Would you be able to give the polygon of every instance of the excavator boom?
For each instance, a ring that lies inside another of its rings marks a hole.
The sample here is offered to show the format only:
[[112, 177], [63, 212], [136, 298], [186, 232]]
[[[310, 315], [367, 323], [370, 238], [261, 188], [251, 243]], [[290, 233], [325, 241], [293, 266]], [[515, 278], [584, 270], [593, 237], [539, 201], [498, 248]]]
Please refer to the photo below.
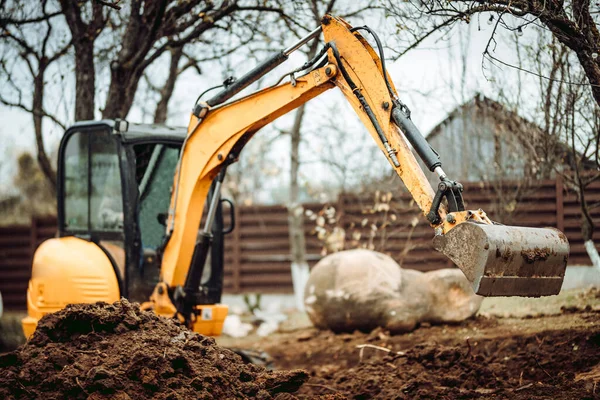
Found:
[[[477, 293], [490, 296], [535, 296], [556, 294], [560, 289], [568, 256], [568, 244], [563, 235], [555, 230], [499, 226], [493, 224], [481, 210], [465, 210], [462, 195], [462, 185], [449, 179], [444, 172], [438, 154], [431, 148], [410, 119], [410, 110], [401, 102], [385, 68], [383, 52], [376, 34], [367, 27], [353, 28], [343, 20], [328, 15], [323, 18], [322, 26], [289, 48], [277, 53], [209, 100], [196, 104], [190, 122], [188, 136], [181, 158], [169, 215], [169, 241], [165, 249], [162, 266], [162, 278], [169, 287], [188, 287], [189, 291], [180, 291], [181, 298], [190, 297], [198, 282], [186, 280], [197, 266], [202, 269], [204, 258], [196, 264], [197, 256], [207, 244], [200, 241], [194, 242], [202, 213], [201, 208], [210, 186], [220, 170], [235, 160], [244, 145], [260, 128], [332, 87], [339, 88], [362, 121], [435, 230], [437, 249], [452, 259], [465, 273]], [[261, 90], [234, 101], [226, 102], [249, 85], [282, 63], [292, 51], [318, 35], [321, 30], [326, 43], [320, 53], [300, 68], [305, 72], [296, 77], [299, 70], [290, 73], [290, 82]], [[440, 183], [435, 192], [416, 160], [411, 147], [418, 153], [430, 171], [438, 175]], [[364, 31], [373, 36], [378, 44], [377, 52], [362, 35]]]
[[[539, 296], [556, 294], [560, 290], [569, 254], [569, 246], [564, 234], [553, 228], [529, 228], [506, 226], [493, 223], [482, 210], [465, 208], [462, 185], [448, 177], [442, 167], [442, 161], [412, 122], [410, 110], [400, 99], [386, 68], [381, 41], [369, 27], [352, 27], [341, 19], [327, 15], [322, 20], [322, 25], [289, 47], [275, 54], [235, 81], [228, 81], [223, 89], [211, 98], [194, 105], [187, 132], [182, 139], [167, 216], [164, 241], [157, 249], [160, 271], [159, 281], [145, 306], [164, 316], [176, 315], [191, 328], [200, 333], [218, 335], [227, 312], [227, 306], [214, 303], [221, 297], [222, 274], [203, 281], [204, 270], [213, 241], [213, 223], [220, 200], [220, 189], [228, 166], [236, 161], [244, 146], [259, 129], [333, 87], [341, 91], [408, 190], [434, 230], [434, 246], [458, 265], [471, 283], [476, 293], [486, 296]], [[85, 234], [93, 224], [83, 223], [84, 232], [78, 236], [63, 229], [63, 237], [51, 240], [36, 252], [28, 296], [29, 317], [24, 321], [25, 332], [31, 333], [41, 314], [85, 299], [80, 296], [70, 299], [57, 282], [67, 272], [51, 273], [50, 264], [57, 271], [68, 271], [82, 283], [82, 292], [93, 284], [103, 288], [103, 300], [116, 299], [131, 280], [129, 274], [138, 267], [135, 262], [141, 251], [133, 227], [138, 225], [137, 204], [125, 204], [125, 238], [132, 244], [111, 257], [106, 244], [94, 240], [95, 234]], [[322, 33], [325, 43], [321, 51], [299, 68], [288, 73], [274, 85], [241, 97], [235, 96], [285, 61], [291, 53]], [[54, 255], [57, 251], [73, 253], [72, 259], [98, 260], [84, 269], [87, 275], [79, 277], [83, 270], [74, 266], [57, 265]], [[432, 188], [413, 151], [423, 160], [428, 170], [439, 178], [438, 187]], [[112, 138], [106, 131], [106, 141], [93, 146], [108, 151]], [[112, 121], [102, 126], [114, 125], [113, 130], [118, 134], [124, 121]], [[73, 142], [73, 153], [87, 148], [85, 142]], [[116, 261], [125, 259], [129, 268], [114, 268]], [[87, 133], [95, 123], [83, 124], [77, 129]], [[373, 37], [377, 45], [374, 49], [366, 39], [367, 35]], [[129, 159], [122, 153], [115, 161]], [[121, 233], [114, 231], [111, 237], [122, 237]], [[100, 155], [98, 165], [108, 157]], [[100, 135], [88, 135], [98, 141]], [[68, 144], [69, 134], [62, 141]], [[290, 80], [279, 84], [287, 76]], [[135, 175], [128, 180], [135, 182]]]

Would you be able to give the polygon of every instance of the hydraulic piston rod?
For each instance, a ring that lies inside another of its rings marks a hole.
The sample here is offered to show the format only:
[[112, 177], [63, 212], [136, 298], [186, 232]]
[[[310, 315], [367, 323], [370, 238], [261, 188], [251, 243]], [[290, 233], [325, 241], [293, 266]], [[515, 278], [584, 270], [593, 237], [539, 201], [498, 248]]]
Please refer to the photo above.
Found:
[[223, 103], [278, 66], [287, 60], [290, 54], [297, 50], [309, 41], [317, 37], [323, 28], [318, 27], [292, 45], [285, 49], [280, 51], [263, 61], [250, 71], [235, 81], [230, 85], [208, 100], [207, 103], [210, 107]]

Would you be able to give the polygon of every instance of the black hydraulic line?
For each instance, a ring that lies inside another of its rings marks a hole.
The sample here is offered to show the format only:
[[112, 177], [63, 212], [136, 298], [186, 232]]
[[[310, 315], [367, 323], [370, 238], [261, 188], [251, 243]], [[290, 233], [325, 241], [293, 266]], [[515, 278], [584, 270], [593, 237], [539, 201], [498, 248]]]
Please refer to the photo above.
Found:
[[[320, 51], [319, 53], [309, 60], [307, 61], [301, 66], [287, 73], [283, 76], [276, 82], [274, 86], [278, 85], [286, 76], [294, 76], [294, 74], [304, 71], [308, 69], [314, 66], [313, 69], [318, 68], [324, 65], [328, 61], [326, 56], [321, 60], [319, 59], [324, 56], [326, 52], [329, 48], [329, 44], [326, 44]], [[321, 61], [316, 67], [314, 65]]]
[[406, 137], [429, 170], [433, 172], [436, 168], [441, 166], [442, 164], [438, 154], [433, 149], [414, 124], [410, 118], [410, 114], [400, 107], [394, 105], [392, 112], [392, 118], [396, 124], [400, 127]]
[[390, 145], [377, 119], [370, 106], [362, 94], [360, 90], [352, 80], [344, 66], [335, 43], [331, 42], [329, 44], [337, 63], [341, 73], [360, 103], [375, 129], [378, 136], [384, 146], [386, 152], [395, 167], [401, 167], [395, 151]]
[[229, 86], [207, 101], [208, 106], [214, 106], [223, 103], [244, 89], [264, 75], [272, 70], [284, 62], [288, 59], [288, 55], [285, 54], [284, 51], [280, 51], [262, 62], [250, 71], [238, 79]]
[[368, 116], [376, 131], [378, 136], [383, 143], [388, 143], [388, 141], [372, 110], [370, 106], [360, 91], [360, 90], [352, 80], [344, 66], [335, 43], [330, 42], [329, 45], [332, 50], [334, 57], [343, 76], [349, 85], [352, 91], [358, 99], [363, 108], [365, 112]]
[[326, 43], [324, 47], [312, 58], [303, 64], [298, 70], [299, 71], [305, 70], [309, 68], [318, 62], [326, 53], [329, 48], [330, 48], [329, 43]]
[[378, 49], [381, 62], [383, 76], [390, 94], [394, 100], [394, 106], [392, 112], [392, 118], [395, 122], [402, 130], [409, 141], [428, 168], [433, 172], [436, 168], [442, 165], [438, 154], [429, 144], [414, 124], [410, 118], [410, 110], [397, 98], [389, 81], [386, 69], [385, 62], [384, 52], [382, 44], [377, 34], [372, 29], [366, 26], [351, 28], [351, 32], [362, 30], [366, 31], [372, 35], [376, 43]]
[[207, 93], [211, 91], [222, 87], [226, 85], [222, 84], [220, 84], [207, 89], [199, 95], [194, 104], [194, 108], [195, 107], [203, 96]]
[[328, 62], [328, 58], [326, 57], [324, 57], [321, 61], [312, 68], [312, 70], [318, 69], [325, 66]]
[[353, 32], [360, 30], [364, 30], [371, 34], [376, 42], [381, 62], [383, 76], [390, 95], [394, 98], [395, 96], [393, 89], [388, 79], [385, 62], [384, 52], [382, 44], [377, 34], [369, 27], [365, 25], [366, 26], [350, 28], [350, 31]]

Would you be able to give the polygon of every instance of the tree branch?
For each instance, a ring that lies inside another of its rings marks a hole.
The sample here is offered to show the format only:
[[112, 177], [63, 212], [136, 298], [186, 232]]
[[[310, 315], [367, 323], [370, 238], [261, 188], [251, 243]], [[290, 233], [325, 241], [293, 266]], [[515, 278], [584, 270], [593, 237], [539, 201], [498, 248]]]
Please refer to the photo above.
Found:
[[103, 0], [93, 0], [98, 4], [112, 8], [116, 10], [121, 10], [121, 6], [120, 6], [117, 4], [121, 1], [120, 0], [116, 0], [114, 3], [112, 2], [107, 1]]
[[21, 103], [17, 103], [7, 100], [0, 95], [0, 103], [10, 107], [18, 108], [26, 112], [39, 117], [47, 117], [64, 130], [67, 129], [66, 125], [60, 121], [57, 117], [51, 114], [44, 110], [41, 112], [34, 112], [34, 110], [26, 106]]

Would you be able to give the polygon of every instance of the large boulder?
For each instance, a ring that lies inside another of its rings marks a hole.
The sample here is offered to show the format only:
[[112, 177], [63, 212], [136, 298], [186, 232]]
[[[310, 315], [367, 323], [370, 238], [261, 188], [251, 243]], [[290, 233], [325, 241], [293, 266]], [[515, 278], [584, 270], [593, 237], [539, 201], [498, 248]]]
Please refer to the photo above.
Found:
[[336, 332], [369, 331], [377, 327], [382, 327], [393, 333], [410, 332], [421, 322], [457, 322], [473, 316], [478, 310], [482, 299], [475, 295], [466, 279], [459, 270], [452, 269], [440, 270], [427, 273], [411, 270], [403, 270], [391, 257], [369, 250], [357, 249], [334, 253], [323, 258], [312, 270], [304, 294], [305, 307], [310, 319], [317, 328], [330, 329]]
[[470, 284], [462, 272], [456, 268], [452, 269], [441, 269], [428, 272], [424, 275], [428, 282], [428, 287], [432, 300], [429, 312], [423, 320], [433, 323], [453, 323], [462, 321], [475, 315], [478, 312], [484, 297], [476, 295], [472, 289]]
[[311, 320], [316, 327], [336, 331], [343, 331], [364, 330], [378, 325], [385, 319], [390, 307], [388, 303], [397, 299], [401, 283], [401, 270], [397, 263], [388, 256], [368, 250], [358, 249], [334, 253], [323, 258], [312, 270], [305, 289], [305, 308]]

